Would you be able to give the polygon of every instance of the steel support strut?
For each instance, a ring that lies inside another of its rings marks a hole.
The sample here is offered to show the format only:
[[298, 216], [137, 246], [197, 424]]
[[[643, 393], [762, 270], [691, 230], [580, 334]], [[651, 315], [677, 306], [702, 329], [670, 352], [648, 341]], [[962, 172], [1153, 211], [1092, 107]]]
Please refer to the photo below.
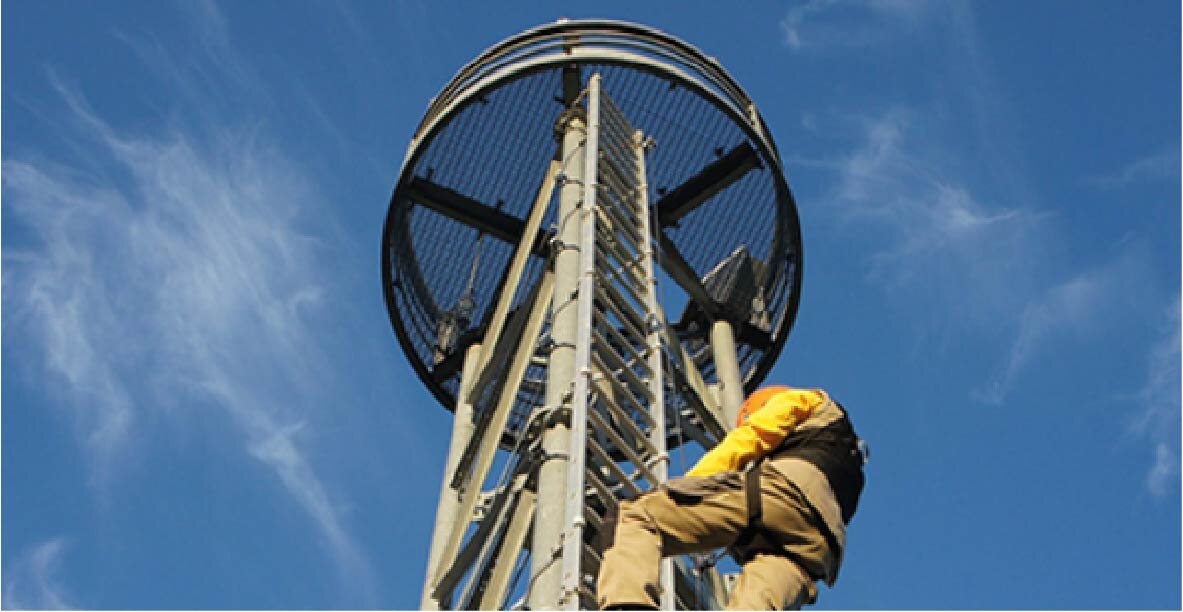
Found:
[[719, 385], [718, 390], [723, 413], [728, 429], [733, 428], [744, 398], [743, 382], [740, 375], [733, 327], [728, 321], [721, 319], [714, 322], [711, 329], [711, 344]]
[[461, 379], [461, 392], [457, 394], [457, 401], [453, 424], [453, 430], [441, 488], [420, 606], [421, 610], [440, 610], [439, 601], [431, 595], [439, 576], [438, 568], [446, 543], [446, 539], [454, 529], [457, 522], [463, 518], [459, 515], [461, 491], [451, 486], [453, 476], [465, 448], [472, 438], [474, 427], [472, 404], [468, 400], [468, 389], [475, 377], [481, 345], [477, 342], [466, 350]]

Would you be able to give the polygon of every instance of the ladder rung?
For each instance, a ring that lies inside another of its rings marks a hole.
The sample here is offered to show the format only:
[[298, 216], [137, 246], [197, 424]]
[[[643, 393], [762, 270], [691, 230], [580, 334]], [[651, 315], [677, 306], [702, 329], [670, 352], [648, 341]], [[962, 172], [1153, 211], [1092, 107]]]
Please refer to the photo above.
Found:
[[600, 188], [597, 194], [597, 200], [599, 207], [612, 211], [614, 221], [630, 228], [636, 237], [641, 237], [642, 222], [637, 211], [641, 208], [635, 201], [634, 189], [620, 189], [610, 183], [600, 183]]
[[619, 204], [635, 215], [639, 207], [636, 201], [639, 193], [640, 183], [635, 169], [622, 165], [618, 159], [605, 154], [601, 150], [601, 156], [597, 167], [598, 173], [597, 184], [613, 195], [619, 199]]
[[[647, 413], [648, 402], [644, 399], [638, 397], [630, 388], [615, 377], [606, 375], [600, 381], [607, 381], [612, 390], [617, 397], [622, 396], [633, 406], [640, 412]], [[592, 354], [594, 366], [603, 372], [610, 373], [610, 370], [600, 357], [594, 353]], [[650, 394], [650, 390], [647, 388], [644, 389], [646, 397]], [[654, 426], [651, 421], [650, 426]]]
[[[605, 262], [598, 258], [595, 265], [603, 281], [601, 284], [605, 286], [622, 287], [632, 300], [632, 308], [638, 311], [646, 310], [645, 305], [645, 300], [638, 294], [638, 290], [632, 283], [628, 282], [629, 278], [621, 278], [617, 276], [614, 270], [606, 269]], [[619, 278], [622, 282], [617, 283], [613, 283]]]
[[583, 550], [585, 557], [584, 561], [591, 560], [595, 567], [590, 569], [594, 570], [588, 573], [595, 574], [595, 570], [598, 570], [602, 558], [595, 549], [585, 542], [583, 545]]
[[629, 475], [625, 474], [621, 469], [595, 440], [587, 437], [586, 441], [588, 449], [600, 460], [617, 479], [618, 482], [630, 490], [635, 495], [640, 495], [642, 491]]
[[635, 128], [629, 123], [627, 119], [619, 108], [607, 95], [603, 95], [601, 99], [603, 116], [630, 131], [630, 133], [635, 131]]
[[631, 137], [627, 143], [623, 138], [613, 138], [609, 139], [601, 139], [600, 158], [610, 158], [622, 176], [630, 175], [637, 176], [636, 153], [632, 146]]
[[614, 207], [629, 215], [633, 222], [639, 224], [639, 216], [641, 209], [638, 199], [640, 192], [640, 187], [636, 182], [621, 178], [612, 173], [610, 168], [605, 167], [599, 175], [600, 179], [597, 184], [600, 188], [598, 193], [612, 198]]
[[[648, 407], [639, 403], [636, 397], [626, 391], [620, 383], [613, 378], [606, 378], [614, 391], [619, 391], [628, 393], [627, 398], [632, 404], [634, 414], [642, 416], [646, 427], [651, 428], [655, 426], [656, 422]], [[600, 389], [601, 397], [611, 397], [612, 401], [608, 405], [618, 419], [627, 420], [636, 430], [638, 436], [647, 438], [645, 431], [630, 418], [631, 414], [625, 410], [628, 406], [616, 400], [615, 396], [611, 395]]]
[[[636, 453], [626, 441], [615, 431], [594, 411], [589, 411], [588, 415], [593, 424], [607, 435], [621, 452], [642, 474], [647, 481], [653, 486], [659, 483], [644, 459]], [[657, 457], [657, 452], [645, 440], [646, 450], [651, 457]]]
[[[618, 351], [617, 353], [620, 358], [630, 364], [641, 364], [645, 368], [644, 372], [645, 376], [653, 375], [653, 371], [650, 365], [646, 360], [646, 356], [632, 346], [632, 343], [626, 338], [612, 325], [606, 320], [600, 312], [594, 312], [594, 321], [601, 323], [601, 328], [606, 329], [609, 333], [612, 339], [616, 340], [616, 344], [626, 348], [629, 354], [628, 359]], [[646, 345], [645, 349], [647, 353], [648, 348]]]
[[600, 222], [596, 224], [598, 228], [602, 226], [605, 234], [611, 237], [616, 241], [624, 244], [629, 247], [633, 251], [638, 253], [642, 251], [640, 247], [639, 232], [633, 231], [637, 228], [620, 224], [618, 219], [613, 216], [613, 211], [618, 210], [614, 207], [604, 207], [602, 201], [597, 210], [605, 211], [601, 216]]
[[589, 506], [585, 504], [583, 513], [586, 525], [593, 528], [598, 534], [603, 527], [603, 518], [598, 514]]
[[631, 354], [637, 358], [641, 358], [648, 355], [648, 338], [639, 334], [635, 327], [618, 325], [608, 316], [608, 312], [601, 310], [595, 310], [593, 321], [610, 330], [612, 338], [619, 338], [619, 343], [629, 345]]
[[624, 194], [636, 189], [639, 176], [633, 155], [622, 155], [617, 152], [601, 148], [597, 156], [599, 169], [608, 171], [619, 185], [627, 187], [623, 190]]
[[[606, 373], [614, 377], [621, 376], [626, 378], [625, 382], [642, 390], [641, 396], [644, 401], [648, 402], [653, 395], [649, 385], [649, 375], [643, 377], [634, 370], [637, 361], [626, 361], [618, 354], [608, 350], [597, 348], [591, 352], [597, 356], [596, 362], [607, 364], [608, 369]], [[602, 334], [598, 337], [602, 340]]]
[[[647, 385], [620, 356], [610, 352], [597, 351], [596, 354], [603, 356], [611, 372], [620, 372], [629, 383], [634, 385], [637, 389], [644, 389], [644, 395], [646, 400], [652, 400], [652, 394]], [[597, 331], [593, 329], [592, 333], [595, 343], [601, 343], [605, 342], [603, 336]]]
[[615, 189], [621, 197], [622, 201], [632, 204], [632, 197], [639, 186], [635, 176], [631, 177], [623, 172], [609, 157], [601, 156], [598, 165], [599, 175], [596, 181], [602, 185], [606, 185], [611, 189]]
[[641, 233], [638, 229], [640, 223], [634, 219], [630, 219], [625, 216], [629, 213], [619, 206], [601, 199], [595, 209], [601, 212], [602, 222], [606, 224], [618, 232], [627, 234], [634, 244], [640, 244], [641, 240]]
[[[630, 435], [646, 444], [650, 444], [648, 438], [648, 434], [636, 421], [634, 415], [628, 412], [613, 398], [607, 395], [602, 394], [600, 397], [611, 413], [612, 418], [627, 424], [627, 428]], [[643, 408], [639, 408], [635, 413], [642, 416], [647, 427], [652, 428], [654, 424], [654, 420], [649, 411]]]
[[613, 109], [601, 113], [601, 125], [606, 125], [610, 128], [607, 130], [602, 130], [601, 134], [610, 134], [612, 137], [621, 141], [627, 141], [630, 145], [637, 128], [633, 127], [618, 109], [612, 108]]
[[636, 129], [628, 121], [618, 109], [611, 109], [606, 112], [601, 112], [601, 126], [607, 126], [607, 130], [600, 130], [605, 134], [611, 134], [612, 136], [622, 140], [627, 139], [631, 142]]
[[[595, 424], [596, 428], [604, 429], [611, 442], [616, 446], [627, 445], [637, 457], [629, 457], [630, 461], [638, 460], [643, 461], [645, 466], [649, 466], [661, 450], [649, 440], [650, 434], [637, 422], [637, 414], [644, 415], [647, 424], [650, 416], [644, 411], [638, 411], [634, 414], [627, 411], [611, 398], [604, 396], [599, 396], [600, 409], [588, 411], [589, 419], [593, 412], [598, 420]], [[610, 433], [604, 428], [612, 428]], [[626, 434], [629, 439], [625, 439]]]
[[598, 470], [591, 466], [585, 470], [585, 478], [592, 486], [596, 493], [607, 507], [615, 508], [618, 505], [619, 501], [608, 486], [599, 476]]
[[[606, 250], [605, 255], [609, 255], [624, 267], [636, 267], [644, 256], [639, 249], [625, 234], [615, 234], [597, 222], [596, 226], [597, 242]], [[640, 279], [634, 279], [635, 283], [640, 283]]]
[[[607, 121], [609, 129], [600, 131], [600, 148], [613, 148], [615, 153], [629, 159], [635, 159], [636, 155], [635, 144], [633, 137], [637, 130], [630, 125], [623, 125], [609, 117]], [[607, 123], [601, 120], [600, 125]]]
[[612, 284], [604, 283], [596, 283], [596, 297], [607, 306], [621, 324], [631, 336], [641, 338], [647, 335], [644, 331], [647, 327], [644, 320], [619, 293]]

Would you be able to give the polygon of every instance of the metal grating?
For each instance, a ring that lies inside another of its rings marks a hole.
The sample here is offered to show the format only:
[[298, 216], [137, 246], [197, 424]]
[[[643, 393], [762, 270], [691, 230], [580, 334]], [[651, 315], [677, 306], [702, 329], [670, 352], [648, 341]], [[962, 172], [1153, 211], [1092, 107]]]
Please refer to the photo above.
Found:
[[[387, 256], [392, 274], [390, 291], [392, 316], [404, 329], [400, 336], [417, 368], [446, 408], [452, 406], [459, 373], [440, 366], [440, 321], [455, 315], [462, 298], [472, 296], [472, 309], [448, 351], [460, 354], [465, 333], [474, 336], [492, 307], [502, 275], [512, 254], [511, 245], [426, 206], [406, 184], [412, 178], [422, 179], [519, 220], [526, 216], [541, 176], [555, 151], [553, 123], [562, 109], [562, 67], [556, 66], [529, 73], [478, 96], [457, 111], [414, 159], [393, 199]], [[798, 294], [796, 264], [799, 258], [795, 209], [779, 177], [779, 163], [763, 157], [756, 167], [664, 230], [699, 279], [740, 245], [771, 268], [765, 288], [771, 318], [769, 331], [786, 333]], [[649, 157], [649, 199], [656, 203], [702, 169], [743, 144], [760, 151], [759, 143], [713, 100], [666, 77], [630, 65], [588, 64], [585, 70], [600, 70], [619, 109], [657, 142]], [[745, 379], [750, 387], [758, 383], [760, 366], [777, 352], [740, 340], [739, 357]], [[544, 260], [538, 256], [529, 263], [525, 276], [528, 284], [537, 281]], [[701, 337], [702, 328], [690, 325], [679, 328], [689, 348]], [[530, 407], [523, 401], [514, 420], [519, 423]], [[543, 228], [554, 228], [553, 209], [543, 221]], [[710, 370], [703, 374], [713, 383]]]

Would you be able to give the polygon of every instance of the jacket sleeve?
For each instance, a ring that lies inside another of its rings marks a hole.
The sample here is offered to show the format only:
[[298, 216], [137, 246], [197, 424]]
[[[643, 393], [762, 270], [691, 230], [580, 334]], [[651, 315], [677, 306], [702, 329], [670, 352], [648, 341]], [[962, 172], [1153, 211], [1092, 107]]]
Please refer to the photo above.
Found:
[[752, 414], [745, 423], [733, 430], [713, 449], [704, 455], [692, 469], [687, 472], [686, 476], [707, 476], [726, 471], [738, 471], [751, 461], [762, 457], [779, 446], [783, 440], [825, 400], [825, 395], [821, 391], [792, 389], [773, 396], [764, 406]]

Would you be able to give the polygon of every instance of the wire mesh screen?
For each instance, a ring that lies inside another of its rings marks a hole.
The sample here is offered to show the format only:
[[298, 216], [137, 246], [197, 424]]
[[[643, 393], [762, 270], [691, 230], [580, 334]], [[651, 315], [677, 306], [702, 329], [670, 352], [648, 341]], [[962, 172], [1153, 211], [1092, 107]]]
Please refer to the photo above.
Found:
[[[555, 124], [564, 107], [564, 62], [541, 62], [494, 79], [462, 95], [452, 86], [443, 92], [456, 101], [419, 134], [391, 201], [383, 252], [387, 300], [394, 326], [416, 370], [444, 405], [452, 409], [460, 375], [459, 358], [466, 344], [479, 338], [495, 305], [516, 246], [515, 234], [530, 212], [556, 149]], [[738, 333], [740, 369], [749, 387], [757, 385], [779, 352], [795, 314], [799, 290], [800, 241], [795, 207], [771, 144], [757, 136], [758, 116], [737, 117], [735, 102], [721, 103], [714, 80], [703, 88], [663, 71], [615, 58], [577, 62], [581, 84], [593, 72], [601, 73], [603, 86], [623, 116], [655, 142], [646, 159], [649, 200], [655, 208], [687, 191], [704, 172], [745, 151], [752, 151], [749, 165], [702, 201], [663, 218], [661, 229], [700, 281], [742, 246], [750, 258], [759, 295], [759, 312], [730, 313], [752, 333]], [[691, 354], [703, 352], [709, 327], [688, 295], [674, 286], [674, 300], [662, 306]], [[545, 368], [538, 364], [530, 367], [508, 430], [512, 432], [543, 394], [537, 392]], [[519, 307], [547, 263], [544, 239], [524, 272], [513, 306]], [[554, 202], [542, 221], [542, 233], [554, 232]], [[714, 383], [714, 372], [707, 366], [703, 376]]]

